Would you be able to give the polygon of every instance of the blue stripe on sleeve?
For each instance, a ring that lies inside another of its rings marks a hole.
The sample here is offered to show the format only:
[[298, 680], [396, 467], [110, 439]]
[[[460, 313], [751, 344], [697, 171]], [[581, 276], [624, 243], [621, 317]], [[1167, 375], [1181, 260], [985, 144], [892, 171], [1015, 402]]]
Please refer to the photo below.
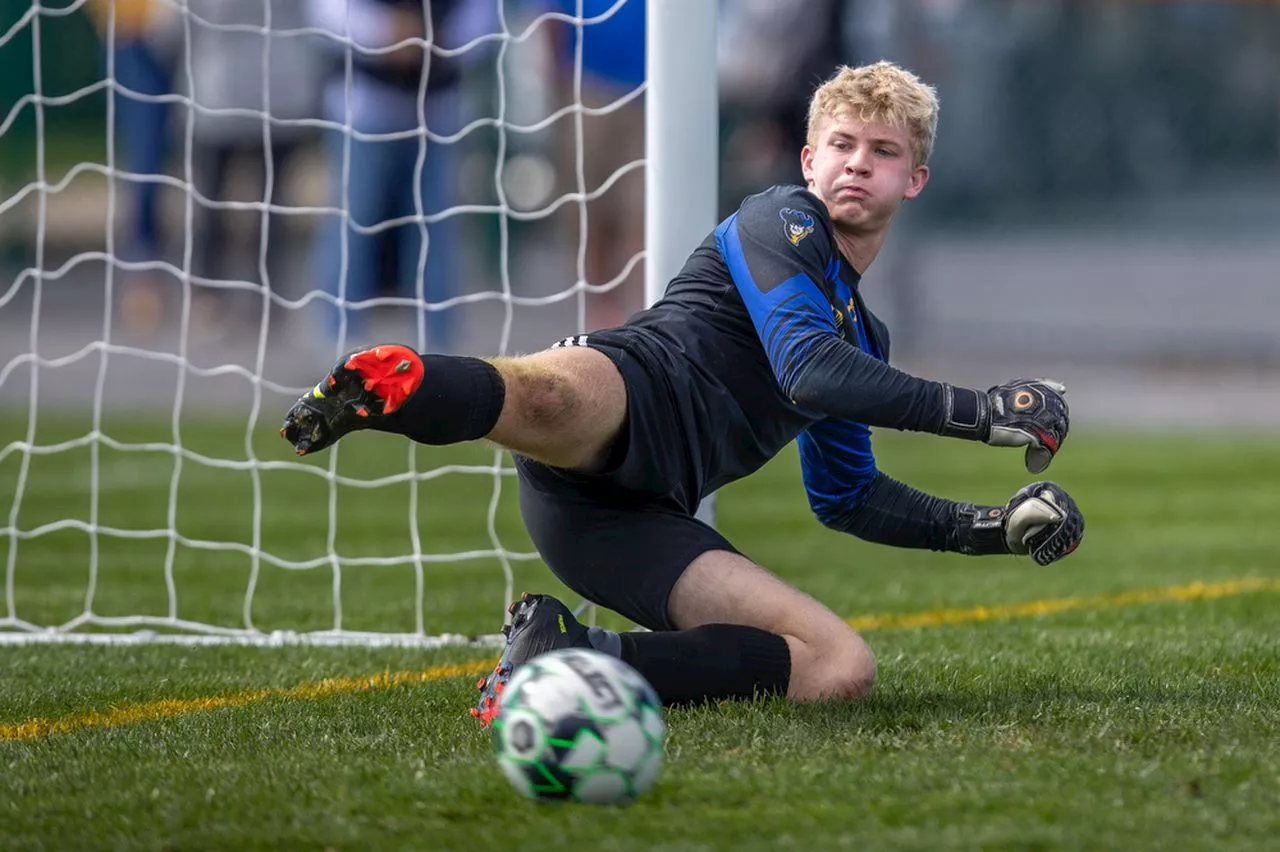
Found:
[[854, 509], [879, 474], [872, 451], [870, 430], [864, 424], [831, 418], [816, 423], [798, 437], [803, 479], [811, 508], [818, 519], [825, 524], [830, 525]]
[[822, 339], [838, 333], [830, 304], [818, 285], [805, 272], [794, 275], [763, 293], [756, 283], [741, 244], [735, 214], [724, 221], [715, 231], [717, 245], [752, 320], [780, 386], [789, 397], [797, 379], [803, 373], [814, 345]]

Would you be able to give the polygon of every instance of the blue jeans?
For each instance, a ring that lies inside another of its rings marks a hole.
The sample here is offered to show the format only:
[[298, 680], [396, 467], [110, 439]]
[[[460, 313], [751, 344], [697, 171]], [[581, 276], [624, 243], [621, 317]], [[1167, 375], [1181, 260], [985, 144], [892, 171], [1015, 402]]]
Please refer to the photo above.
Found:
[[[168, 127], [170, 103], [141, 101], [122, 93], [116, 93], [116, 127], [121, 139], [124, 170], [143, 175], [160, 175], [166, 173], [169, 146]], [[140, 94], [161, 95], [172, 93], [171, 75], [158, 58], [150, 45], [143, 40], [124, 40], [115, 44], [115, 77], [120, 84]], [[133, 261], [158, 259], [162, 241], [158, 211], [159, 184], [154, 182], [137, 182], [132, 185], [134, 218], [130, 223], [125, 252]]]
[[[349, 175], [344, 199], [343, 172], [344, 132], [329, 129], [326, 140], [327, 167], [332, 189], [329, 205], [348, 211], [352, 223], [365, 228], [417, 212], [416, 197], [420, 196], [424, 215], [436, 214], [456, 203], [457, 146], [427, 140], [420, 182], [414, 180], [421, 140], [366, 141], [351, 137]], [[397, 246], [394, 287], [384, 288], [400, 297], [414, 297], [418, 292], [423, 229], [417, 222], [367, 235], [347, 226], [345, 288], [342, 272], [343, 246], [343, 220], [336, 215], [327, 217], [317, 233], [315, 260], [322, 289], [346, 300], [347, 342], [360, 341], [368, 325], [367, 310], [349, 303], [376, 298], [383, 289], [378, 278], [384, 266], [382, 252], [386, 236], [394, 233]], [[425, 224], [427, 242], [421, 292], [427, 302], [439, 302], [455, 294], [457, 273], [454, 266], [459, 227], [457, 216]], [[426, 348], [430, 351], [447, 351], [453, 340], [451, 311], [425, 311]], [[353, 123], [364, 133], [388, 133], [417, 125], [416, 108], [412, 117], [367, 111]], [[457, 123], [443, 113], [456, 107], [456, 98], [448, 96], [428, 98], [428, 125], [450, 129]], [[330, 315], [329, 332], [337, 339], [341, 314], [334, 310]]]

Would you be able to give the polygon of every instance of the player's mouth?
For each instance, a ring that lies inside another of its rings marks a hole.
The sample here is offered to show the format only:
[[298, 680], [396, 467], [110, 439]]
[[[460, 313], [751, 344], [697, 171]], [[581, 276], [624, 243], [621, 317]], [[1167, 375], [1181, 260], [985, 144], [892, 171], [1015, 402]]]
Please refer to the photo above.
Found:
[[864, 188], [859, 186], [845, 186], [837, 189], [836, 194], [838, 198], [847, 199], [865, 200], [871, 196], [870, 192]]

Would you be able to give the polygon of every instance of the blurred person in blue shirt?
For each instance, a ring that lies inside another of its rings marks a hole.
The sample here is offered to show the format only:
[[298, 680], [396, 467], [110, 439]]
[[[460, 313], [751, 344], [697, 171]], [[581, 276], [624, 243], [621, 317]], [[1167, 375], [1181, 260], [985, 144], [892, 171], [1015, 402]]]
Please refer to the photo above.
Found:
[[[626, 0], [614, 10], [617, 0], [534, 0], [543, 11], [578, 17], [587, 22], [582, 27], [558, 21], [546, 25], [551, 40], [557, 86], [557, 109], [579, 102], [584, 109], [607, 111], [583, 116], [580, 140], [574, 115], [569, 114], [558, 120], [557, 149], [561, 193], [596, 193], [620, 168], [645, 157], [645, 119], [643, 94], [618, 103], [644, 84], [646, 68], [646, 1]], [[603, 194], [587, 203], [586, 235], [578, 229], [578, 205], [567, 205], [565, 219], [575, 247], [585, 238], [585, 282], [597, 286], [611, 283], [644, 248], [644, 172], [639, 167], [620, 176]], [[643, 264], [638, 262], [612, 289], [587, 296], [587, 327], [620, 325], [629, 314], [643, 307]], [[581, 94], [575, 91], [575, 73], [581, 33]], [[579, 148], [582, 156], [583, 182], [578, 186], [577, 167]]]
[[[343, 218], [330, 215], [317, 231], [315, 258], [323, 290], [344, 299], [347, 342], [367, 334], [367, 311], [359, 304], [379, 296], [383, 238], [392, 229], [399, 247], [395, 265], [397, 296], [416, 297], [421, 276], [421, 296], [429, 303], [440, 303], [456, 294], [459, 217], [445, 212], [458, 201], [459, 143], [420, 138], [427, 128], [432, 134], [451, 135], [461, 130], [461, 80], [465, 64], [487, 53], [478, 47], [457, 56], [440, 56], [440, 49], [456, 49], [484, 34], [497, 31], [494, 0], [334, 0], [311, 0], [312, 23], [349, 42], [331, 40], [333, 65], [324, 96], [324, 117], [350, 130], [327, 130], [327, 171], [332, 190], [329, 205], [349, 214], [344, 257]], [[426, 310], [426, 349], [441, 352], [452, 346], [452, 318], [448, 311]], [[426, 216], [425, 230], [416, 222], [372, 232], [361, 231], [405, 217]], [[429, 35], [435, 50], [417, 43], [386, 53], [369, 52]], [[341, 314], [336, 314], [330, 332], [336, 336], [341, 332]], [[426, 147], [420, 174], [415, 177], [421, 148]], [[396, 138], [361, 138], [357, 133], [383, 137], [399, 134]], [[346, 72], [346, 54], [350, 51], [350, 80]]]

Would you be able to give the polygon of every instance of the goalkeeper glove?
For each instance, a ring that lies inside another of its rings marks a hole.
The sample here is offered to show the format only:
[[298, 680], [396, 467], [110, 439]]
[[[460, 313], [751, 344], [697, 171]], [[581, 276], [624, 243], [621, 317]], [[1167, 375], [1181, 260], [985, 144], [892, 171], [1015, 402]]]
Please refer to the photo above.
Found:
[[1065, 399], [1065, 387], [1060, 383], [1043, 379], [1020, 379], [988, 389], [987, 395], [990, 406], [990, 427], [985, 442], [994, 446], [1026, 446], [1025, 464], [1029, 473], [1038, 474], [1046, 469], [1067, 437], [1069, 425], [1069, 412]]
[[973, 555], [1010, 553], [1031, 556], [1039, 565], [1047, 565], [1067, 555], [1076, 549], [1083, 537], [1084, 519], [1078, 507], [1064, 489], [1052, 482], [1042, 481], [1027, 486], [1017, 491], [1005, 506], [975, 506], [971, 504], [959, 504], [960, 551]]
[[1044, 379], [1018, 379], [991, 388], [985, 392], [972, 389], [964, 389], [944, 384], [946, 412], [941, 434], [973, 440], [980, 440], [995, 446], [1026, 446], [1025, 463], [1029, 472], [1037, 475], [1046, 469], [1067, 437], [1069, 414], [1065, 399], [1065, 387], [1060, 383]]
[[1011, 553], [1029, 555], [1040, 565], [1047, 565], [1068, 555], [1078, 547], [1083, 537], [1085, 524], [1082, 514], [1074, 501], [1065, 490], [1053, 482], [1041, 481], [1024, 487], [1014, 494], [1005, 507], [1005, 541]]

